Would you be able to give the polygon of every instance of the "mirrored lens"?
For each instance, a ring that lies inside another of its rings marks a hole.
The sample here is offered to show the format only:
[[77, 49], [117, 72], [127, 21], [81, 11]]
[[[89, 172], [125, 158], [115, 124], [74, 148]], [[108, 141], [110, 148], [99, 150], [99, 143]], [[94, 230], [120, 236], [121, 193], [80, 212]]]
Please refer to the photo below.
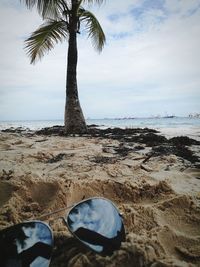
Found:
[[101, 253], [108, 255], [112, 254], [112, 252], [120, 247], [122, 241], [125, 241], [125, 233], [123, 224], [122, 219], [116, 207], [108, 200], [101, 198], [93, 198], [80, 203], [73, 207], [69, 213], [67, 219], [67, 223], [70, 231], [79, 239], [85, 244], [95, 251]]
[[51, 229], [46, 224], [36, 221], [28, 222], [15, 225], [0, 231], [0, 266], [3, 267], [47, 267], [49, 266], [53, 245], [53, 239]]

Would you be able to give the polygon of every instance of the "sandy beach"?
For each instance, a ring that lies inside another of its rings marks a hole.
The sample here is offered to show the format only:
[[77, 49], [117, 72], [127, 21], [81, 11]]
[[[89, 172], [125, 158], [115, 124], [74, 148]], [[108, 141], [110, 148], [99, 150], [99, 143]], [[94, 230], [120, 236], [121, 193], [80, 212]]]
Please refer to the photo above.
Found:
[[[165, 145], [165, 141], [161, 138], [153, 143], [144, 138], [150, 133], [144, 134], [143, 138], [128, 136], [122, 140], [117, 133], [114, 138], [108, 133], [104, 136], [97, 135], [96, 132], [87, 136], [63, 136], [29, 132], [18, 132], [0, 132], [0, 229], [21, 222], [31, 219], [38, 219], [41, 215], [64, 207], [89, 197], [100, 196], [107, 198], [114, 202], [123, 214], [126, 233], [126, 242], [122, 243], [120, 250], [114, 252], [112, 256], [106, 257], [96, 254], [81, 245], [69, 232], [60, 220], [51, 221], [51, 217], [47, 219], [54, 231], [55, 245], [52, 260], [50, 266], [61, 267], [106, 266], [110, 267], [119, 266], [123, 267], [134, 266], [169, 267], [167, 266], [186, 267], [200, 266], [200, 183], [199, 154], [199, 143], [187, 141], [182, 147], [173, 139], [173, 146]], [[192, 155], [187, 151], [194, 151]], [[151, 138], [156, 137], [151, 133]], [[180, 151], [184, 152], [183, 156]]]

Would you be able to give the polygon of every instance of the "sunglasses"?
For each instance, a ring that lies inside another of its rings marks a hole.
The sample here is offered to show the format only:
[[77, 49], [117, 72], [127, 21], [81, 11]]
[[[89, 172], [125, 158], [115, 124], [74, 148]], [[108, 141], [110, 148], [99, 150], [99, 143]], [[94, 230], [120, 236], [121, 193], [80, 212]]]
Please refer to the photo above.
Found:
[[[69, 231], [82, 243], [94, 251], [103, 255], [111, 255], [116, 250], [120, 248], [121, 242], [125, 241], [125, 232], [122, 217], [115, 205], [109, 200], [104, 198], [96, 197], [94, 198], [89, 198], [71, 206], [47, 214], [41, 217], [45, 217], [57, 213], [66, 209], [70, 209], [68, 213], [62, 218]], [[53, 246], [53, 235], [50, 226], [42, 221], [35, 220], [18, 224], [7, 228], [0, 231], [0, 263], [1, 267], [49, 267]]]

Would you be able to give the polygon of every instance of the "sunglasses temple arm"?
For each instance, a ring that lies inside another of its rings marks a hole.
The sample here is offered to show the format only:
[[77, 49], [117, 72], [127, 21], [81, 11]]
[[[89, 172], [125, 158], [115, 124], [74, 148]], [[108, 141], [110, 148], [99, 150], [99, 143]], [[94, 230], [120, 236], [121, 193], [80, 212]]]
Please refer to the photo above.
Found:
[[52, 212], [44, 214], [38, 217], [38, 219], [41, 219], [47, 217], [51, 215], [53, 215], [60, 212], [68, 209], [73, 207], [75, 205], [70, 205], [72, 206], [67, 206], [65, 207]]

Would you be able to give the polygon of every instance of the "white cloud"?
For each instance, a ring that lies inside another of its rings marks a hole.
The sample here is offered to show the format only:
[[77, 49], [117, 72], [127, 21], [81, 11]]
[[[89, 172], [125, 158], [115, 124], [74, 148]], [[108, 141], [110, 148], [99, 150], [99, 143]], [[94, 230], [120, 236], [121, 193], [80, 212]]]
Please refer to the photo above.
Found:
[[180, 16], [187, 15], [189, 15], [191, 11], [193, 11], [198, 10], [196, 9], [200, 7], [200, 1], [198, 0], [172, 0], [174, 1], [169, 0], [165, 0], [165, 7], [169, 12], [177, 14]]
[[[95, 8], [94, 12], [99, 19], [107, 35], [107, 44], [100, 55], [95, 52], [87, 39], [80, 36], [78, 41], [79, 47], [78, 80], [80, 99], [86, 116], [95, 117], [134, 115], [145, 115], [162, 112], [164, 105], [166, 111], [184, 115], [190, 113], [193, 106], [198, 107], [197, 101], [199, 97], [200, 77], [200, 30], [199, 23], [200, 19], [199, 0], [190, 1], [166, 0], [164, 5], [154, 8], [147, 1], [131, 0], [123, 1], [117, 0], [113, 1], [108, 1], [100, 8]], [[0, 44], [0, 55], [1, 59], [0, 68], [0, 88], [1, 98], [0, 119], [23, 119], [25, 114], [31, 118], [61, 118], [64, 109], [65, 95], [66, 55], [67, 43], [59, 45], [39, 62], [33, 66], [29, 64], [29, 60], [23, 49], [23, 41], [27, 36], [31, 32], [41, 24], [41, 20], [35, 11], [30, 12], [20, 6], [16, 8], [11, 5], [4, 6], [1, 2], [0, 16], [1, 24], [0, 33], [3, 38]], [[136, 17], [130, 12], [133, 7], [142, 10], [142, 16]], [[10, 16], [10, 23], [3, 23]], [[186, 105], [188, 100], [190, 104]]]

